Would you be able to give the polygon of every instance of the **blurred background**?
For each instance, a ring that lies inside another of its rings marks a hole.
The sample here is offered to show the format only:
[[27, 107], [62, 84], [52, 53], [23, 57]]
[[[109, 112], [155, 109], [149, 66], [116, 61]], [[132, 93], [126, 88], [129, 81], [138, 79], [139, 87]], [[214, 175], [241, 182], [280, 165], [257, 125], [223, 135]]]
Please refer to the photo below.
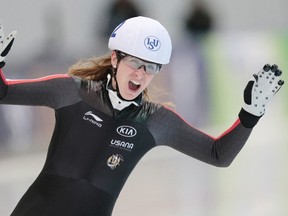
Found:
[[[143, 15], [159, 20], [170, 32], [174, 47], [171, 61], [155, 79], [152, 86], [165, 92], [156, 96], [159, 101], [173, 101], [177, 111], [192, 125], [214, 136], [218, 136], [234, 122], [242, 105], [243, 90], [252, 74], [258, 72], [265, 63], [276, 64], [284, 71], [283, 77], [287, 82], [288, 66], [288, 17], [287, 13], [288, 1], [284, 0], [265, 1], [193, 0], [172, 1], [111, 0], [83, 1], [53, 0], [28, 0], [24, 1], [10, 0], [1, 2], [0, 15], [6, 34], [14, 30], [18, 31], [17, 39], [6, 61], [4, 72], [7, 78], [17, 79], [38, 77], [58, 73], [65, 73], [70, 65], [80, 59], [108, 53], [107, 43], [110, 32], [118, 23], [130, 16]], [[288, 216], [288, 169], [287, 124], [288, 116], [287, 86], [284, 87], [269, 105], [265, 115], [260, 121], [243, 149], [229, 168], [212, 167], [166, 147], [155, 148], [142, 159], [128, 180], [116, 204], [113, 216], [135, 215], [196, 216], [276, 216]], [[0, 215], [9, 215], [21, 197], [38, 174], [43, 165], [54, 124], [54, 111], [44, 107], [34, 107], [2, 105], [0, 111]]]

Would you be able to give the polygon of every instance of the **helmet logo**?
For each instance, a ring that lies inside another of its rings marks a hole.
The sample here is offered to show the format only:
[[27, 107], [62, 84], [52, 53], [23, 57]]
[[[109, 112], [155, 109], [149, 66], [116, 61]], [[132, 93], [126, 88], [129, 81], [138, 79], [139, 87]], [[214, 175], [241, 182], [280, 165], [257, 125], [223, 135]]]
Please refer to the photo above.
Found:
[[161, 43], [159, 39], [153, 36], [149, 36], [145, 38], [144, 43], [145, 47], [150, 50], [152, 51], [156, 51], [160, 49], [161, 45]]
[[118, 25], [111, 34], [110, 37], [114, 37], [112, 38], [116, 37], [117, 33], [116, 33], [121, 26], [126, 22], [124, 21]]

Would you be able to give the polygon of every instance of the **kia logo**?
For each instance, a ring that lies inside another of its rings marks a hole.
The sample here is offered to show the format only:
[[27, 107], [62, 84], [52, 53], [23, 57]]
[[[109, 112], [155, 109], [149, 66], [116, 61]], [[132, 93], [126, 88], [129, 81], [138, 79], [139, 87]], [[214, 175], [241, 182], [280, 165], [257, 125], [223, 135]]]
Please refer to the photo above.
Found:
[[150, 50], [155, 51], [159, 50], [161, 46], [161, 43], [159, 39], [153, 36], [150, 36], [146, 38], [145, 39], [144, 43], [146, 48]]
[[129, 126], [123, 125], [125, 126], [120, 126], [116, 129], [117, 133], [121, 135], [121, 136], [128, 137], [134, 137], [137, 133], [136, 129], [130, 126]]

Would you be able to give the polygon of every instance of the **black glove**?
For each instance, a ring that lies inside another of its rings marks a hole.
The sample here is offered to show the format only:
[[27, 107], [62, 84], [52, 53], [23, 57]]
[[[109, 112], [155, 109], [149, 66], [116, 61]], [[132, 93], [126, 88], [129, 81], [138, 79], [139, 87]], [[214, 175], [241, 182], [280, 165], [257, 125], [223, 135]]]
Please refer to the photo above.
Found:
[[251, 128], [255, 126], [260, 118], [264, 115], [267, 104], [271, 99], [280, 89], [285, 82], [281, 79], [280, 79], [282, 72], [277, 65], [272, 65], [266, 64], [258, 73], [253, 75], [253, 79], [249, 81], [244, 91], [244, 104], [239, 114], [239, 118], [244, 126]]
[[0, 21], [0, 68], [4, 67], [5, 63], [4, 61], [13, 44], [15, 37], [15, 36], [17, 33], [17, 31], [12, 31], [6, 38], [4, 35], [4, 31], [3, 27]]

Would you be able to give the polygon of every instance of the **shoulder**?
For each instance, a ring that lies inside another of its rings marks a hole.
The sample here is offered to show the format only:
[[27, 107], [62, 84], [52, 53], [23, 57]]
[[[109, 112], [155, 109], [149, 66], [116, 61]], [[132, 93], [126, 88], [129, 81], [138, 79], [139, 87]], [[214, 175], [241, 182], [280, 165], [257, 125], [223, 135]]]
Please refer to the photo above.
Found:
[[160, 104], [151, 103], [150, 108], [152, 112], [149, 114], [151, 114], [149, 120], [151, 122], [155, 121], [164, 123], [164, 122], [168, 123], [174, 122], [174, 123], [178, 122], [182, 122], [188, 123], [181, 117], [182, 116], [178, 113], [172, 108], [168, 106]]
[[143, 99], [141, 106], [141, 110], [147, 114], [147, 116], [149, 116], [153, 114], [162, 107], [164, 107], [161, 104], [157, 103], [144, 100]]
[[78, 88], [85, 91], [89, 92], [93, 92], [101, 90], [103, 87], [103, 82], [105, 81], [99, 80], [101, 81], [97, 81], [86, 79], [84, 79], [80, 77], [76, 76], [72, 76], [72, 77], [74, 80]]

